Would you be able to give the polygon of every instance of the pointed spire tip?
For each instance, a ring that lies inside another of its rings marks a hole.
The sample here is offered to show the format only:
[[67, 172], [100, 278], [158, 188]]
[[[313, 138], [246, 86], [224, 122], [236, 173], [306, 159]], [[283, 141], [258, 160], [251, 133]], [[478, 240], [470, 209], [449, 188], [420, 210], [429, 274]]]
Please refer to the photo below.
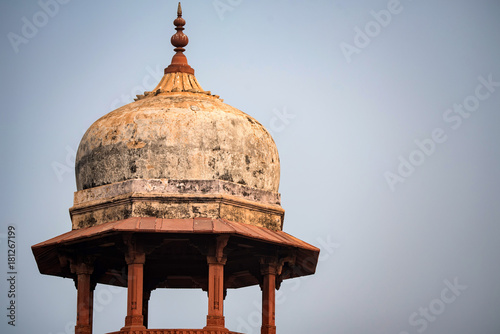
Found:
[[182, 16], [182, 11], [181, 4], [179, 1], [177, 12], [177, 17], [174, 21], [175, 29], [177, 31], [171, 38], [171, 42], [174, 47], [175, 55], [173, 56], [171, 64], [165, 69], [165, 73], [180, 72], [194, 74], [194, 71], [188, 64], [186, 56], [182, 53], [186, 50], [184, 47], [188, 44], [189, 40], [187, 36], [183, 32], [186, 22]]

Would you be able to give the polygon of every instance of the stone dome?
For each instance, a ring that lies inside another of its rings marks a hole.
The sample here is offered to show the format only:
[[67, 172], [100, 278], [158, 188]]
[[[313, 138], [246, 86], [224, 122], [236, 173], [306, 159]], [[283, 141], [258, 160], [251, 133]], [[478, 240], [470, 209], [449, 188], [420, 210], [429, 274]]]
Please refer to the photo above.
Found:
[[75, 164], [77, 191], [84, 190], [130, 180], [197, 181], [211, 181], [218, 180], [238, 184], [241, 188], [239, 194], [247, 198], [250, 188], [277, 194], [279, 186], [280, 166], [277, 148], [271, 136], [261, 124], [245, 113], [224, 103], [219, 97], [201, 88], [183, 52], [189, 38], [183, 33], [185, 23], [179, 3], [177, 19], [173, 20], [177, 32], [170, 38], [176, 52], [161, 81], [153, 91], [137, 96], [136, 101], [115, 110], [97, 120], [85, 133], [78, 148]]
[[102, 117], [91, 126], [84, 135], [79, 146], [76, 158], [76, 171], [77, 189], [81, 190], [131, 179], [213, 180], [224, 180], [267, 191], [278, 192], [280, 172], [280, 166], [277, 148], [271, 136], [259, 122], [243, 112], [224, 103], [215, 96], [205, 94], [188, 92], [170, 92], [153, 96], [148, 96], [117, 109]]
[[70, 211], [73, 229], [79, 229], [132, 218], [149, 217], [165, 219], [222, 219], [265, 228], [276, 231], [282, 230], [284, 215], [279, 192], [280, 164], [277, 148], [269, 132], [256, 120], [243, 112], [226, 104], [216, 95], [202, 89], [197, 80], [183, 53], [189, 39], [182, 33], [185, 22], [179, 5], [178, 17], [174, 22], [177, 31], [171, 39], [175, 54], [164, 75], [154, 90], [137, 96], [137, 100], [111, 112], [94, 122], [82, 137], [76, 156], [75, 167], [77, 187], [74, 198], [74, 204]]

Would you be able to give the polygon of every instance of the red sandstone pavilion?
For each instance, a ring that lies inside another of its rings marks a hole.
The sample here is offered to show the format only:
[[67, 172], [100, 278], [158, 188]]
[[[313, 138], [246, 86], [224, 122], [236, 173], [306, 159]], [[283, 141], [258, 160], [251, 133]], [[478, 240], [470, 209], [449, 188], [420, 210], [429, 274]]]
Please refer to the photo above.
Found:
[[[127, 311], [123, 328], [112, 334], [217, 334], [234, 333], [225, 328], [223, 308], [227, 290], [259, 285], [262, 291], [262, 334], [275, 334], [275, 291], [284, 279], [314, 274], [320, 250], [282, 231], [284, 215], [279, 192], [280, 164], [276, 145], [267, 130], [252, 117], [222, 102], [220, 98], [201, 88], [184, 54], [188, 39], [183, 32], [185, 23], [179, 3], [178, 15], [174, 22], [177, 32], [170, 38], [176, 52], [162, 79], [155, 89], [137, 97], [136, 101], [111, 112], [95, 122], [84, 135], [78, 149], [75, 166], [77, 186], [73, 206], [70, 210], [73, 230], [32, 247], [41, 274], [72, 278], [77, 286], [77, 320], [75, 334], [92, 334], [93, 292], [97, 283], [128, 288]], [[189, 288], [202, 289], [208, 293], [208, 314], [204, 329], [148, 329], [148, 304], [151, 292], [161, 288]]]

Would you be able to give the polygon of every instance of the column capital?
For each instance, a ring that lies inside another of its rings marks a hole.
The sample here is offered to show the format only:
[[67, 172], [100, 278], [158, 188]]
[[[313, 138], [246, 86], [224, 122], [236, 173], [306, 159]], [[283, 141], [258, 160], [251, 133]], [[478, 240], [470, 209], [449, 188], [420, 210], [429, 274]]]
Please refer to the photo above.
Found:
[[145, 264], [146, 258], [145, 254], [143, 251], [142, 253], [137, 251], [130, 251], [125, 253], [125, 258], [126, 262], [128, 265], [135, 264]]
[[281, 271], [283, 264], [280, 264], [280, 262], [277, 257], [273, 256], [264, 256], [260, 258], [260, 270], [262, 275], [279, 275]]
[[71, 258], [69, 259], [71, 272], [77, 275], [85, 274], [90, 276], [93, 272], [94, 268], [92, 263], [93, 263], [94, 258], [90, 257], [78, 257], [77, 259]]
[[227, 260], [227, 256], [224, 253], [224, 249], [227, 245], [229, 239], [229, 235], [221, 235], [216, 238], [215, 244], [211, 245], [208, 252], [207, 257], [207, 263], [210, 264], [220, 264], [225, 265]]
[[136, 238], [131, 235], [126, 235], [123, 239], [126, 246], [125, 253], [124, 251], [126, 263], [129, 265], [132, 264], [145, 264], [146, 259], [146, 255], [144, 250], [141, 244], [137, 242]]
[[207, 262], [210, 266], [210, 264], [214, 265], [225, 265], [227, 261], [227, 258], [225, 257], [220, 258], [213, 256], [207, 256]]

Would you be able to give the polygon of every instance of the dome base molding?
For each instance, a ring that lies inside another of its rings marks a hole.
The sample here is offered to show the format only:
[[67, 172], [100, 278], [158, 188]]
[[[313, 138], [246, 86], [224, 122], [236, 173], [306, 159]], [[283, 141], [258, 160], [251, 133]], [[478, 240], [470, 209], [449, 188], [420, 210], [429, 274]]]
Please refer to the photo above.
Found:
[[223, 219], [266, 228], [275, 231], [281, 231], [283, 226], [284, 211], [280, 204], [280, 194], [270, 192], [220, 180], [170, 180], [160, 179], [148, 180], [139, 179], [120, 182], [75, 192], [74, 199], [74, 205], [70, 210], [72, 222], [72, 229], [79, 229], [103, 224], [112, 221], [121, 220], [133, 217], [151, 217], [173, 219], [188, 219], [202, 217], [213, 219]]

